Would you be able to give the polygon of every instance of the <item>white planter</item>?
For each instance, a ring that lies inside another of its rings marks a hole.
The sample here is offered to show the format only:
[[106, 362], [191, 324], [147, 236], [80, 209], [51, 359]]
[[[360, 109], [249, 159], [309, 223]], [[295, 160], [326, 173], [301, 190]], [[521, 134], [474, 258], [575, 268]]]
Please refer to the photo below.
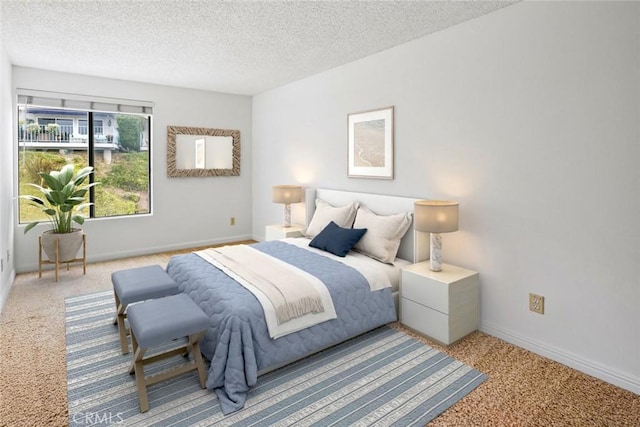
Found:
[[82, 245], [83, 237], [83, 231], [80, 229], [75, 229], [70, 233], [66, 233], [62, 234], [54, 233], [50, 230], [42, 233], [41, 238], [43, 251], [44, 251], [50, 261], [55, 262], [56, 260], [56, 243], [57, 241], [58, 253], [58, 262], [67, 262], [75, 259], [79, 250]]

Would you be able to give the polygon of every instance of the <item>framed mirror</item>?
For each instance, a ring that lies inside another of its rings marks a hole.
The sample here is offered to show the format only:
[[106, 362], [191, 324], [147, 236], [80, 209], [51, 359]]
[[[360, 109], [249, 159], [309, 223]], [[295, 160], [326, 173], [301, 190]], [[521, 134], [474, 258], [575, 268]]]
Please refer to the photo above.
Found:
[[210, 128], [167, 126], [167, 144], [168, 176], [173, 177], [235, 176], [240, 175], [240, 131]]

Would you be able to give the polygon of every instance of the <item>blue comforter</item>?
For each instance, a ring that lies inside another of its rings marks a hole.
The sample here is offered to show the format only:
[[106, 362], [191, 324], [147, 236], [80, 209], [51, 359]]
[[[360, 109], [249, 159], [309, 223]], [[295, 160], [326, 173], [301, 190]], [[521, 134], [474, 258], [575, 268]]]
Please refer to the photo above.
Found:
[[337, 318], [285, 336], [274, 340], [269, 337], [262, 307], [254, 295], [225, 274], [197, 255], [193, 254], [178, 255], [171, 258], [167, 267], [168, 274], [176, 281], [181, 291], [187, 293], [211, 319], [210, 328], [201, 342], [202, 354], [211, 361], [206, 387], [216, 391], [224, 415], [243, 408], [249, 388], [257, 383], [258, 371], [283, 365], [382, 325], [396, 320], [395, 308], [390, 288], [372, 292], [365, 278], [356, 270], [342, 263], [280, 241], [256, 243], [253, 247], [304, 270], [320, 279], [328, 288], [336, 310]]

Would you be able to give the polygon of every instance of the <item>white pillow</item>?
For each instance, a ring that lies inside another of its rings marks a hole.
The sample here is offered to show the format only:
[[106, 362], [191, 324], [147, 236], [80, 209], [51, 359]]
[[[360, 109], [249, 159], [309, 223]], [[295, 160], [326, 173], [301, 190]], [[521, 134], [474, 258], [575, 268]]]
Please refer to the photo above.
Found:
[[335, 207], [320, 199], [316, 199], [316, 208], [312, 218], [304, 234], [311, 239], [318, 234], [332, 221], [337, 225], [343, 228], [351, 228], [353, 223], [356, 212], [359, 205], [355, 202], [345, 206], [339, 207]]
[[354, 249], [370, 257], [385, 263], [393, 263], [399, 248], [401, 238], [405, 235], [411, 224], [412, 218], [412, 212], [401, 213], [387, 216], [378, 215], [364, 207], [360, 207], [357, 212], [353, 228], [366, 228], [368, 231], [355, 246]]

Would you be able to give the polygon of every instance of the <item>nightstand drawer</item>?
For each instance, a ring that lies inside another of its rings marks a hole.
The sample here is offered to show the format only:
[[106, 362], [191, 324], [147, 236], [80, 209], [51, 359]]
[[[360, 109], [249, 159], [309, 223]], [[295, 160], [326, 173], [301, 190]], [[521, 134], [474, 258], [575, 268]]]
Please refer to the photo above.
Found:
[[401, 293], [402, 297], [409, 299], [415, 302], [438, 311], [445, 314], [449, 314], [449, 295], [448, 297], [449, 288], [448, 284], [432, 280], [426, 280], [424, 276], [411, 271], [403, 270], [402, 275], [401, 284], [402, 288]]
[[401, 323], [419, 332], [445, 344], [449, 344], [448, 327], [449, 317], [446, 315], [437, 311], [421, 305], [402, 297], [401, 300]]

